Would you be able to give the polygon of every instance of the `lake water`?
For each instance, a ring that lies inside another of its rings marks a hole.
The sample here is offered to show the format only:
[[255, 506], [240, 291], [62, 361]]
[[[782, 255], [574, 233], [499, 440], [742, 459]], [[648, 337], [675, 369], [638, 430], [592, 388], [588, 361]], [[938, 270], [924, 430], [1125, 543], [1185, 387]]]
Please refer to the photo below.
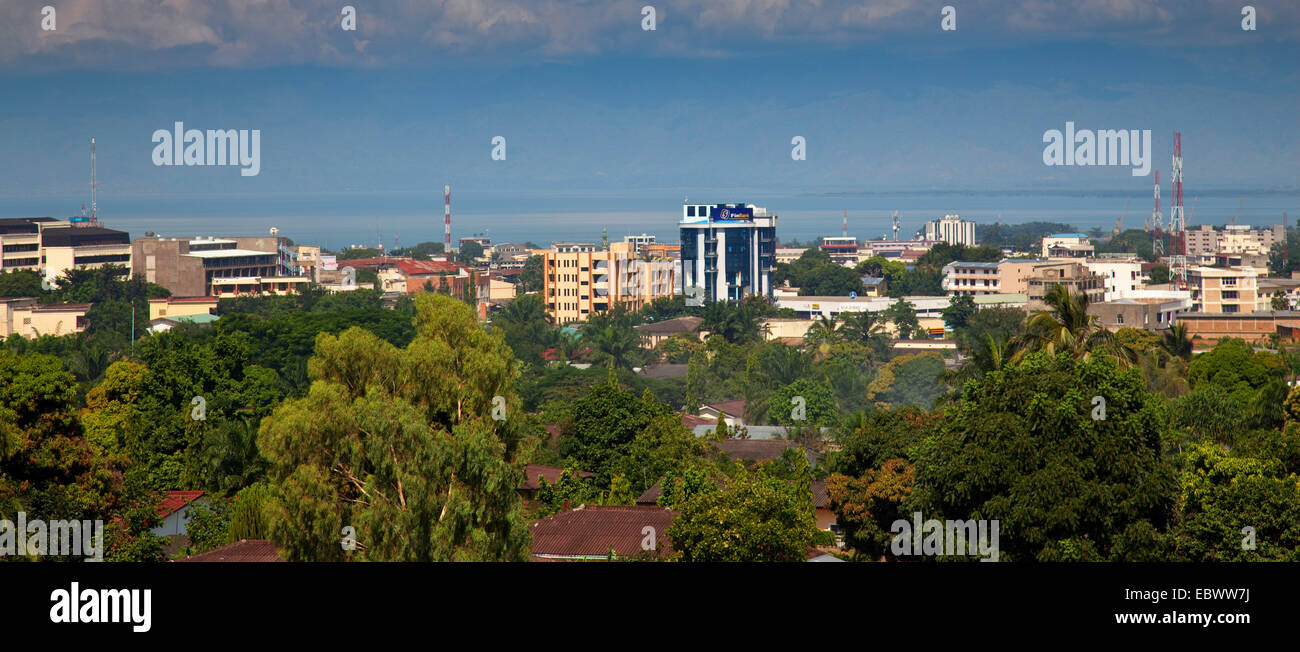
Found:
[[[817, 193], [777, 195], [753, 191], [596, 191], [546, 194], [452, 191], [452, 239], [485, 233], [497, 243], [530, 241], [544, 246], [553, 241], [600, 241], [602, 227], [614, 242], [629, 234], [650, 233], [663, 242], [676, 243], [683, 199], [754, 203], [779, 216], [778, 237], [808, 241], [822, 235], [840, 235], [843, 211], [848, 210], [848, 233], [861, 239], [876, 239], [890, 234], [890, 212], [900, 211], [900, 239], [909, 239], [928, 221], [953, 212], [979, 223], [1045, 221], [1067, 223], [1084, 232], [1095, 226], [1109, 232], [1122, 215], [1124, 228], [1141, 228], [1151, 211], [1150, 191], [995, 192]], [[128, 231], [134, 239], [149, 230], [165, 236], [226, 236], [266, 234], [271, 227], [297, 242], [335, 249], [354, 244], [373, 245], [381, 240], [390, 248], [397, 237], [404, 246], [443, 239], [442, 195], [439, 187], [436, 192], [318, 195], [99, 197], [99, 217], [109, 227]], [[1284, 210], [1294, 219], [1300, 214], [1300, 194], [1220, 191], [1203, 194], [1185, 193], [1188, 224], [1227, 224], [1236, 214], [1238, 224], [1280, 224]], [[0, 198], [0, 217], [43, 216], [65, 217], [77, 214], [84, 198]], [[1168, 221], [1168, 197], [1163, 198], [1162, 212]]]

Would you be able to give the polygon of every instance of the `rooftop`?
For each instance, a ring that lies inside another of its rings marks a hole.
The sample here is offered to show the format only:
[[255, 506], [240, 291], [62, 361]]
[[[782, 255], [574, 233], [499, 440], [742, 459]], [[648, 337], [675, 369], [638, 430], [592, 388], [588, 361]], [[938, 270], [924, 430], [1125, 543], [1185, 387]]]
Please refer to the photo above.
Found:
[[169, 491], [158, 505], [158, 509], [160, 516], [165, 517], [177, 511], [202, 496], [204, 491]]
[[580, 506], [579, 508], [549, 516], [530, 524], [533, 540], [532, 555], [535, 560], [557, 560], [606, 559], [611, 550], [617, 556], [630, 557], [643, 555], [642, 543], [647, 537], [647, 527], [656, 539], [653, 554], [657, 556], [671, 552], [671, 544], [666, 532], [676, 516], [676, 512], [654, 506]]
[[[559, 479], [564, 470], [563, 468], [559, 467], [543, 465], [529, 464], [526, 468], [525, 473], [525, 480], [522, 489], [536, 489], [540, 488], [540, 479], [544, 478], [548, 484], [555, 484]], [[580, 477], [584, 478], [593, 476], [595, 474], [585, 471], [577, 470], [572, 472]]]
[[247, 256], [277, 256], [277, 252], [260, 251], [235, 248], [237, 249], [223, 249], [213, 250], [191, 251], [183, 255], [202, 258], [217, 258]]
[[234, 543], [201, 553], [174, 560], [178, 562], [283, 562], [274, 543], [268, 540], [260, 539], [249, 540], [244, 539]]

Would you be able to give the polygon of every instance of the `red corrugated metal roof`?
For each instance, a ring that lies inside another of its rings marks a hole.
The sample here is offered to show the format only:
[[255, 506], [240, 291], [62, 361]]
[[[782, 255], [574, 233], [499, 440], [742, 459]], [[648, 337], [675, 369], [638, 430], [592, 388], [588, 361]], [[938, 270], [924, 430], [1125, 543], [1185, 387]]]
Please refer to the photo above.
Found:
[[533, 539], [532, 555], [534, 560], [577, 558], [603, 558], [612, 550], [618, 556], [631, 557], [643, 554], [642, 543], [653, 531], [655, 550], [649, 553], [657, 556], [667, 554], [671, 549], [667, 531], [677, 514], [670, 510], [652, 506], [587, 506], [547, 517], [531, 524]]
[[204, 491], [169, 491], [163, 500], [159, 503], [158, 508], [160, 515], [164, 518], [180, 509], [203, 495]]
[[[521, 488], [526, 489], [538, 489], [540, 485], [539, 477], [544, 477], [549, 484], [555, 484], [559, 479], [564, 469], [559, 467], [529, 464], [526, 468], [526, 476], [525, 481]], [[595, 475], [589, 471], [573, 471], [580, 477], [585, 478]]]
[[184, 562], [283, 562], [278, 553], [278, 549], [270, 540], [243, 540], [218, 548], [194, 555], [187, 556], [173, 561]]

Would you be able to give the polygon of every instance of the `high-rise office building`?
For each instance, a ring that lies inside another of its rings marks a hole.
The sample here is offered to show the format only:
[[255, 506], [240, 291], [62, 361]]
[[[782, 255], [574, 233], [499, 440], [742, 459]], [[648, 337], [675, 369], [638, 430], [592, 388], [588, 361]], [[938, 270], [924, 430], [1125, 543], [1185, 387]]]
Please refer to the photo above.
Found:
[[680, 223], [682, 274], [682, 286], [688, 305], [700, 305], [706, 302], [737, 300], [751, 294], [773, 297], [771, 275], [775, 265], [776, 230], [777, 216], [767, 214], [766, 209], [745, 204], [704, 204], [687, 202], [683, 207], [683, 217]]
[[930, 221], [925, 223], [925, 239], [930, 240], [941, 240], [951, 245], [961, 244], [967, 246], [975, 246], [975, 221], [961, 220], [957, 214], [950, 214], [939, 220]]

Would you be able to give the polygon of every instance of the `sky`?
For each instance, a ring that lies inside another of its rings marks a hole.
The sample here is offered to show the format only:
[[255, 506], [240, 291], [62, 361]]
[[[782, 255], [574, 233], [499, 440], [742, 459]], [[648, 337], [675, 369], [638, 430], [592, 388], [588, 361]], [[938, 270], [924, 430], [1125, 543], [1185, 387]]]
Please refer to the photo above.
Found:
[[[589, 197], [592, 211], [616, 208], [623, 197], [732, 197], [976, 191], [1043, 192], [1065, 188], [1150, 193], [1151, 177], [1133, 177], [1128, 166], [1052, 167], [1043, 163], [1044, 133], [1073, 121], [1078, 129], [1150, 130], [1152, 156], [1167, 198], [1172, 134], [1182, 133], [1185, 185], [1206, 193], [1300, 195], [1300, 129], [1295, 124], [1300, 85], [1300, 2], [1256, 2], [1256, 31], [1242, 31], [1241, 2], [1120, 0], [953, 0], [957, 30], [941, 30], [943, 2], [807, 0], [610, 1], [514, 0], [375, 1], [241, 0], [7, 0], [0, 13], [0, 201], [70, 204], [88, 200], [88, 139], [96, 137], [100, 200], [159, 197], [201, 202], [266, 197], [429, 196], [438, 203], [445, 183], [462, 196], [514, 198], [519, 203], [555, 195]], [[237, 167], [154, 166], [152, 133], [181, 121], [187, 129], [257, 129], [260, 133], [260, 172], [242, 177]], [[341, 30], [341, 6], [356, 8], [356, 31]], [[41, 29], [45, 5], [55, 7], [55, 30]], [[794, 137], [804, 138], [806, 160], [791, 159]], [[505, 160], [492, 160], [493, 138], [505, 138]], [[643, 29], [645, 5], [655, 6], [655, 31]]]

